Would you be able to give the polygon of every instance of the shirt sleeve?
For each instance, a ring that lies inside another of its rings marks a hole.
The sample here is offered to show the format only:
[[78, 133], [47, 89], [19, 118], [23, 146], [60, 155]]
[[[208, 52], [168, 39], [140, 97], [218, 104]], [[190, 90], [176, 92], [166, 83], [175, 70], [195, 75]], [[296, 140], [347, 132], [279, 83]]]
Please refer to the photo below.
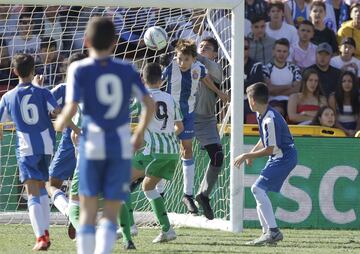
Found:
[[81, 98], [80, 87], [79, 73], [80, 69], [77, 67], [79, 66], [77, 62], [74, 62], [69, 66], [67, 76], [67, 82], [65, 96], [65, 103], [76, 102], [80, 102]]
[[141, 111], [141, 104], [135, 99], [133, 99], [130, 104], [130, 116], [132, 117], [136, 117], [140, 115]]
[[300, 68], [296, 65], [292, 64], [293, 82], [294, 81], [301, 81], [302, 78]]
[[0, 104], [0, 122], [2, 122], [2, 123], [7, 121], [11, 121], [11, 118], [9, 113], [8, 112], [6, 105], [6, 99], [4, 95], [1, 99]]
[[52, 89], [51, 90], [52, 95], [53, 95], [57, 102], [60, 107], [63, 107], [65, 102], [65, 89], [66, 89], [63, 84], [59, 84], [61, 85], [58, 85]]
[[203, 79], [207, 74], [207, 70], [205, 66], [203, 65], [201, 65], [200, 68], [200, 79]]
[[43, 87], [43, 92], [45, 95], [45, 96], [47, 103], [47, 110], [50, 112], [55, 111], [53, 110], [59, 107], [59, 106], [55, 98], [52, 93], [48, 90], [44, 88]]
[[275, 146], [273, 147], [277, 146], [276, 140], [276, 136], [275, 125], [274, 120], [271, 118], [267, 118], [269, 119], [266, 119], [263, 126], [264, 140], [264, 146], [266, 147]]

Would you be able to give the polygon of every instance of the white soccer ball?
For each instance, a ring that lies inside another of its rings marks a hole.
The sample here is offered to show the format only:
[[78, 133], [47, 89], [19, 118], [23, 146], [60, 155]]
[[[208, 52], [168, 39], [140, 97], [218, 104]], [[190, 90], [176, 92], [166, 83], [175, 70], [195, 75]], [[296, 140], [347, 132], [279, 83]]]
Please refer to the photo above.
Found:
[[167, 33], [162, 27], [158, 26], [154, 26], [147, 29], [144, 35], [144, 41], [146, 46], [152, 50], [160, 50], [166, 47], [167, 45], [168, 37]]

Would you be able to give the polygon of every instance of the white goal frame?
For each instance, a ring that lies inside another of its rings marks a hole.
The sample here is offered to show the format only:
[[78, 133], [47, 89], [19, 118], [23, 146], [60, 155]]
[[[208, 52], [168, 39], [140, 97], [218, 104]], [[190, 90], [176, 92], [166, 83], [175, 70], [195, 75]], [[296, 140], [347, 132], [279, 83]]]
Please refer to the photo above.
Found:
[[[244, 71], [243, 50], [244, 44], [243, 40], [244, 36], [244, 0], [148, 0], [123, 0], [119, 1], [109, 0], [71, 0], [61, 2], [62, 5], [98, 6], [100, 2], [102, 6], [144, 7], [179, 8], [195, 8], [220, 9], [232, 9], [231, 50], [231, 59], [230, 63], [231, 69], [231, 130], [230, 153], [230, 220], [228, 224], [223, 221], [218, 223], [208, 222], [200, 223], [201, 225], [206, 224], [210, 224], [211, 228], [217, 228], [234, 232], [241, 232], [243, 228], [244, 200], [244, 167], [238, 168], [234, 167], [233, 162], [236, 155], [242, 153], [243, 149], [243, 124], [244, 78]], [[54, 0], [6, 0], [1, 4], [9, 4], [54, 5], [59, 5], [59, 2]], [[192, 220], [189, 226], [195, 226]], [[214, 224], [219, 224], [219, 226], [214, 226]]]

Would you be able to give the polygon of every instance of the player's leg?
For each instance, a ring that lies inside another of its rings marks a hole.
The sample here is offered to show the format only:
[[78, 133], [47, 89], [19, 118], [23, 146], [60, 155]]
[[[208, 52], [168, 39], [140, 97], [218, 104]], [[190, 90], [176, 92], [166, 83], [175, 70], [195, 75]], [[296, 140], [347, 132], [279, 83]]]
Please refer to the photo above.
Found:
[[61, 189], [64, 180], [65, 180], [72, 176], [76, 165], [76, 160], [74, 148], [71, 144], [63, 145], [65, 141], [61, 140], [59, 147], [52, 161], [49, 169], [50, 175], [49, 183], [47, 186], [47, 190], [55, 206], [62, 214], [68, 217], [68, 199], [65, 194]]
[[[118, 236], [123, 238], [123, 242], [125, 247], [126, 248], [129, 242], [132, 241], [132, 235], [137, 235], [137, 229], [135, 224], [133, 215], [132, 206], [131, 193], [128, 200], [124, 203], [123, 203], [121, 211], [119, 213], [117, 220], [120, 227], [117, 232]], [[132, 182], [136, 182], [140, 179], [143, 179], [144, 175], [144, 171], [134, 168], [132, 170]], [[130, 191], [132, 191], [131, 185], [130, 187]]]
[[68, 226], [68, 235], [70, 239], [75, 239], [76, 235], [76, 231], [78, 230], [79, 226], [80, 207], [79, 198], [79, 190], [78, 192], [79, 184], [79, 174], [78, 167], [76, 167], [72, 178], [70, 190], [70, 196], [68, 208], [69, 220], [70, 222]]
[[164, 199], [156, 189], [156, 184], [162, 179], [154, 176], [146, 176], [143, 182], [143, 190], [146, 197], [149, 201], [151, 205], [153, 211], [160, 224], [162, 232], [153, 241], [153, 243], [156, 243], [170, 241], [176, 239], [176, 235], [170, 224], [167, 214], [167, 211], [165, 207]]
[[193, 199], [193, 192], [195, 172], [195, 163], [193, 158], [192, 147], [192, 139], [186, 139], [184, 140], [180, 140], [182, 160], [183, 162], [183, 179], [184, 183], [183, 189], [184, 195], [182, 201], [185, 205], [188, 211], [188, 212], [196, 214], [198, 211]]
[[130, 192], [129, 188], [131, 177], [131, 159], [111, 158], [106, 159], [106, 167], [104, 171], [101, 189], [104, 197], [104, 206], [102, 218], [98, 224], [98, 229], [96, 235], [96, 244], [95, 253], [110, 253], [116, 240], [117, 217], [121, 206], [121, 201], [125, 201], [128, 199]]
[[101, 191], [102, 182], [99, 180], [103, 178], [104, 171], [105, 165], [105, 161], [101, 160], [97, 161], [93, 160], [88, 160], [80, 155], [79, 160], [79, 189], [80, 213], [79, 224], [76, 236], [77, 241], [77, 250], [79, 254], [94, 253], [95, 247], [95, 236], [96, 228], [95, 230], [96, 219], [98, 207], [98, 195]]
[[205, 217], [211, 220], [214, 218], [214, 214], [210, 205], [210, 201], [209, 197], [218, 179], [218, 176], [221, 170], [223, 162], [224, 156], [221, 144], [209, 144], [204, 147], [206, 150], [210, 158], [210, 162], [204, 176], [203, 180], [202, 180], [198, 194], [196, 197], [196, 201], [200, 204], [203, 209]]

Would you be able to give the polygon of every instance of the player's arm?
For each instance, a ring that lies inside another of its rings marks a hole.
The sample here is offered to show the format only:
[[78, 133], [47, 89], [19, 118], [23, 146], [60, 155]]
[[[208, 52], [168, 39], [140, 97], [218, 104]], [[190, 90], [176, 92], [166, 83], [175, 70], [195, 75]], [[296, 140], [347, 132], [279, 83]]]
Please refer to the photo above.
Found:
[[234, 164], [236, 167], [240, 167], [241, 164], [246, 160], [251, 160], [251, 161], [256, 158], [267, 156], [269, 156], [273, 154], [274, 146], [267, 146], [269, 147], [264, 147], [258, 150], [249, 152], [248, 153], [244, 153], [235, 158], [235, 160]]
[[216, 87], [216, 86], [209, 76], [210, 75], [206, 75], [202, 80], [203, 83], [211, 90], [218, 95], [219, 98], [225, 103], [229, 101], [229, 96]]
[[54, 125], [56, 130], [62, 131], [65, 127], [69, 126], [70, 123], [72, 118], [76, 113], [77, 112], [78, 104], [77, 102], [69, 102], [71, 103], [66, 103], [62, 111], [58, 116], [56, 120]]
[[182, 121], [176, 121], [175, 124], [175, 134], [178, 135], [184, 131], [184, 126]]
[[148, 125], [152, 119], [155, 111], [155, 104], [152, 98], [148, 94], [143, 97], [142, 101], [144, 106], [142, 109], [139, 122], [136, 128], [132, 137], [132, 143], [135, 151], [141, 148], [143, 144], [144, 137], [144, 133]]

